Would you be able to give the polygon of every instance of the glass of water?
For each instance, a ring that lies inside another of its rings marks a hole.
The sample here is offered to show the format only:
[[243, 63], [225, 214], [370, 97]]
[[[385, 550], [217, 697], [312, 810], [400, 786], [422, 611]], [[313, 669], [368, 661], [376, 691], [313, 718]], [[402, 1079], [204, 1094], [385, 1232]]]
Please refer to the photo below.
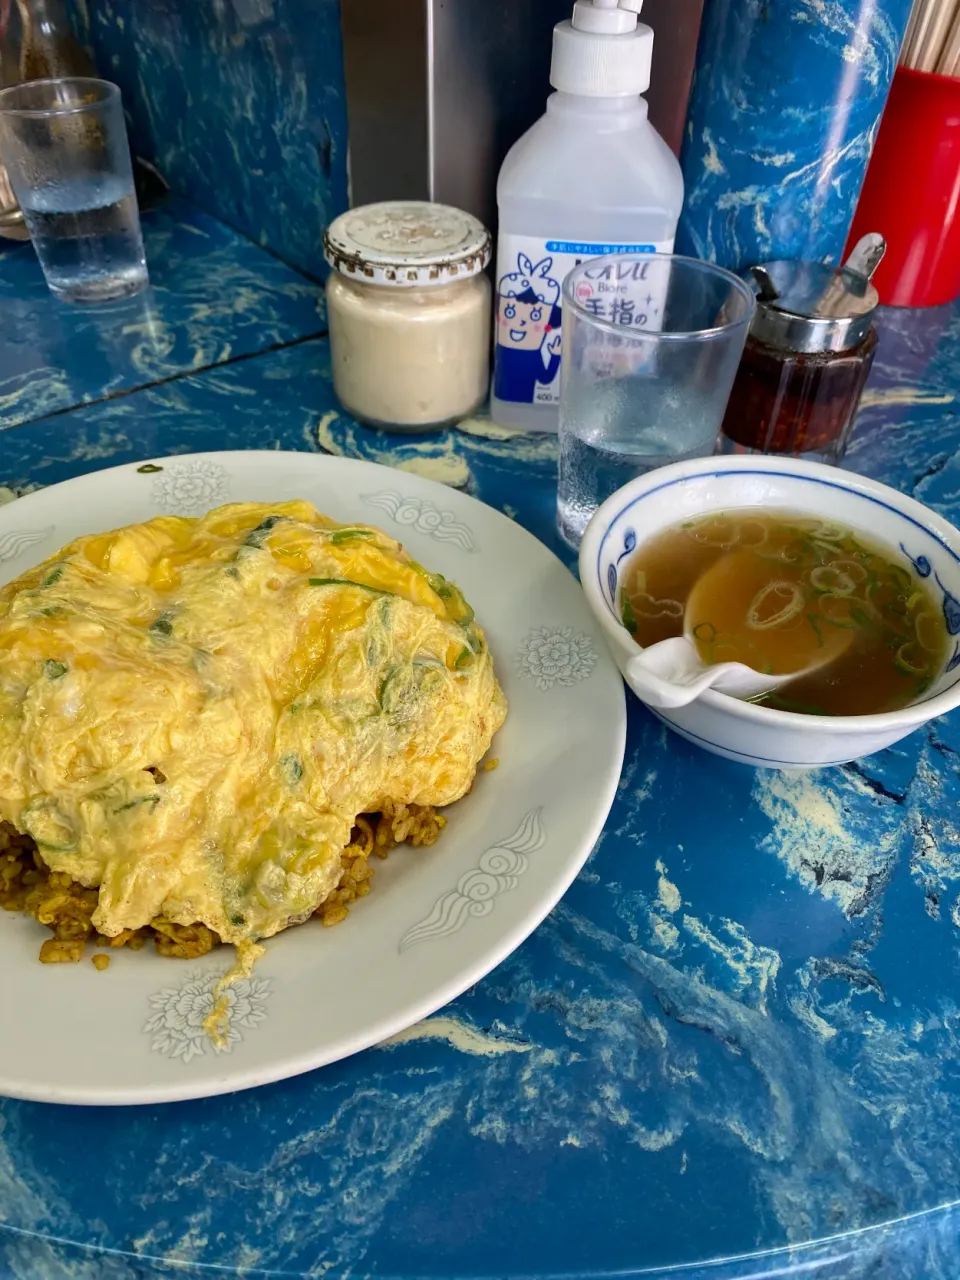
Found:
[[146, 287], [148, 278], [120, 92], [116, 85], [95, 78], [65, 77], [28, 82], [0, 91], [0, 152], [51, 292], [71, 302], [97, 302], [129, 296]]
[[680, 256], [653, 254], [625, 254], [584, 261], [567, 276], [563, 285], [558, 527], [567, 543], [577, 547], [593, 513], [615, 490], [642, 473], [671, 462], [708, 455], [713, 451], [755, 307], [754, 291], [735, 275], [712, 264]]

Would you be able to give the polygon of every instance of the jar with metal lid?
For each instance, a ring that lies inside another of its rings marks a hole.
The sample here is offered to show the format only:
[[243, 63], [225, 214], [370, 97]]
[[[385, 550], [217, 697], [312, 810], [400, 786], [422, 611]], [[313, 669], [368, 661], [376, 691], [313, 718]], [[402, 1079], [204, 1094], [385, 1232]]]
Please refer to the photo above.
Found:
[[326, 290], [334, 390], [346, 411], [363, 423], [388, 429], [414, 431], [443, 426], [470, 415], [485, 400], [488, 389], [491, 334], [491, 286], [483, 272], [491, 256], [491, 235], [475, 217], [451, 207], [423, 202], [385, 202], [355, 209], [335, 219], [325, 235], [325, 257], [333, 269]]
[[869, 281], [886, 248], [879, 234], [862, 239], [843, 267], [800, 261], [775, 261], [751, 269], [758, 305], [723, 420], [718, 452], [784, 454], [835, 464], [841, 460], [878, 343], [872, 317], [880, 299]]

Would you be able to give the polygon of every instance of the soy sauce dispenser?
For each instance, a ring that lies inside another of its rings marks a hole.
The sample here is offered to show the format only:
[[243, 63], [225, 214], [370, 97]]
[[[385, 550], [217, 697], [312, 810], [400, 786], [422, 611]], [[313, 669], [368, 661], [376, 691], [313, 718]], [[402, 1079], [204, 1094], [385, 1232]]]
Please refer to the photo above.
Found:
[[886, 249], [884, 238], [875, 233], [863, 237], [842, 267], [803, 261], [774, 261], [750, 269], [757, 300], [757, 308], [724, 417], [717, 452], [790, 455], [835, 464], [841, 460], [878, 343], [872, 317], [880, 299], [870, 280]]

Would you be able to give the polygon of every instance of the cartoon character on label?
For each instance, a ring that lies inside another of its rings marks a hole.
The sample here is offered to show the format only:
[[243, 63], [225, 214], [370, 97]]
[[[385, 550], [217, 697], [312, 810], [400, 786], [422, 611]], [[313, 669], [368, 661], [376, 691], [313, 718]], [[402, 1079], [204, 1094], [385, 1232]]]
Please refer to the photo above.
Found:
[[517, 259], [517, 270], [504, 274], [499, 281], [497, 307], [497, 342], [494, 383], [494, 394], [501, 400], [519, 403], [535, 403], [538, 389], [547, 390], [556, 378], [561, 359], [561, 331], [560, 284], [548, 275], [554, 260], [549, 256], [534, 265], [528, 256], [520, 252]]

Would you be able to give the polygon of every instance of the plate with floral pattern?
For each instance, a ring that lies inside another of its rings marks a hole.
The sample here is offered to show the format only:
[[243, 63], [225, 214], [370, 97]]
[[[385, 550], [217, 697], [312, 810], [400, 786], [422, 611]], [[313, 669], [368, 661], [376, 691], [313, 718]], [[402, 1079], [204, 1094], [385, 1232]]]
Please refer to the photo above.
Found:
[[195, 516], [225, 502], [306, 499], [338, 521], [374, 524], [399, 539], [419, 562], [459, 584], [485, 631], [511, 709], [493, 747], [500, 767], [480, 774], [470, 794], [448, 810], [442, 839], [429, 849], [399, 848], [378, 870], [373, 892], [352, 905], [348, 920], [330, 929], [313, 918], [272, 938], [250, 974], [228, 988], [227, 1034], [216, 1044], [205, 1029], [217, 981], [232, 965], [233, 950], [224, 946], [193, 962], [160, 957], [152, 949], [112, 951], [110, 967], [101, 972], [91, 964], [91, 949], [79, 964], [40, 965], [37, 952], [49, 932], [26, 915], [0, 911], [0, 967], [5, 976], [0, 1093], [24, 1098], [87, 1104], [128, 1104], [192, 1098], [252, 1087], [322, 1066], [382, 1041], [440, 1008], [488, 973], [534, 930], [577, 876], [601, 832], [618, 784], [625, 741], [625, 703], [621, 679], [575, 579], [546, 547], [510, 519], [470, 497], [426, 479], [363, 462], [310, 454], [249, 451], [163, 458], [94, 473], [28, 495], [0, 509], [0, 581], [10, 581], [75, 537], [171, 513]]

